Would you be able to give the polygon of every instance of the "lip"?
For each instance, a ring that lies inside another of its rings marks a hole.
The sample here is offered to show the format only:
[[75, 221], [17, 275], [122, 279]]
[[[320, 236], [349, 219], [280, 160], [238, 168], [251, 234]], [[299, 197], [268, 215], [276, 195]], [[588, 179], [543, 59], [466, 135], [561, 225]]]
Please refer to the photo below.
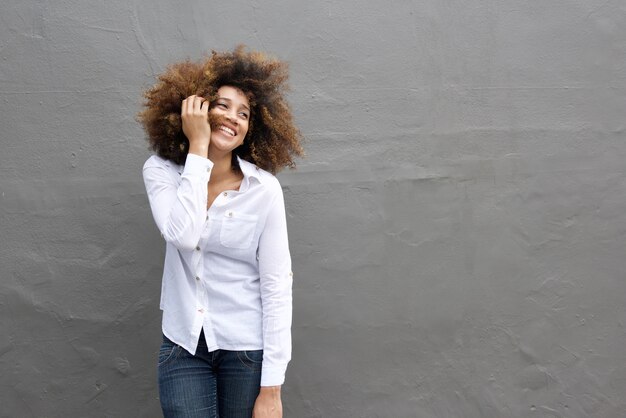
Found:
[[233, 137], [237, 136], [238, 132], [235, 126], [232, 125], [228, 123], [223, 123], [217, 128], [221, 130], [222, 127], [226, 128], [230, 130], [234, 133]]

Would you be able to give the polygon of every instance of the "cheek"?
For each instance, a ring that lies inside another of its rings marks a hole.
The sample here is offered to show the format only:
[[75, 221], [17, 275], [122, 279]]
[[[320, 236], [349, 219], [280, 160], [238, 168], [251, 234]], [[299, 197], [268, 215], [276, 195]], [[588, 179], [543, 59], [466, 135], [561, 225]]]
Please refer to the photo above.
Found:
[[221, 115], [214, 113], [210, 113], [208, 114], [209, 122], [210, 126], [212, 127], [220, 125], [225, 122], [225, 117]]
[[246, 124], [241, 124], [240, 127], [242, 135], [244, 138], [247, 134], [249, 129], [249, 122], [244, 123]]

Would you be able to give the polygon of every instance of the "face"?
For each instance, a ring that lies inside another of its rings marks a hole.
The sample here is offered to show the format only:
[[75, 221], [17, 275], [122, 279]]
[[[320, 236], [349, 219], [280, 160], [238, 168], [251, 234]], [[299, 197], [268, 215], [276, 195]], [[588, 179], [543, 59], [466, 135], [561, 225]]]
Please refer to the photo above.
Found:
[[229, 86], [221, 86], [217, 92], [217, 99], [212, 103], [209, 112], [209, 120], [211, 128], [211, 138], [210, 147], [221, 152], [230, 152], [243, 143], [245, 137], [248, 131], [250, 115], [250, 106], [249, 101], [245, 94], [239, 89]]

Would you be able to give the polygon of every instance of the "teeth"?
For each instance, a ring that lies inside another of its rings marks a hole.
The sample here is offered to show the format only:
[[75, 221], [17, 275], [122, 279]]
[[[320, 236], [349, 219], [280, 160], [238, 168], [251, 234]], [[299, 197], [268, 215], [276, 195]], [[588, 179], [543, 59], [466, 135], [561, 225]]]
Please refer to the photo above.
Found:
[[235, 136], [235, 132], [233, 130], [229, 128], [224, 126], [220, 126], [220, 130], [232, 136]]

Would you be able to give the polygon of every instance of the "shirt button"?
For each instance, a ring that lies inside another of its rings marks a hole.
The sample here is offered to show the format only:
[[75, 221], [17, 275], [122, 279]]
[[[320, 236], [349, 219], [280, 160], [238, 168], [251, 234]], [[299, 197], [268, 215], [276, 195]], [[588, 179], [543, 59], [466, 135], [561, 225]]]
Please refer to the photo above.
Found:
[[232, 217], [233, 216], [233, 212], [231, 211], [230, 210], [227, 214], [228, 217]]
[[211, 169], [209, 166], [207, 169], [207, 172], [210, 172], [211, 170]]
[[198, 309], [199, 314], [200, 313], [203, 313], [204, 311], [204, 309]]
[[195, 249], [197, 250], [195, 251], [200, 251], [200, 247], [198, 246], [197, 245]]
[[223, 195], [226, 196], [229, 194], [226, 192], [224, 192]]
[[195, 278], [198, 282], [200, 279], [197, 275]]
[[289, 276], [292, 277], [293, 277], [293, 272], [289, 272]]

